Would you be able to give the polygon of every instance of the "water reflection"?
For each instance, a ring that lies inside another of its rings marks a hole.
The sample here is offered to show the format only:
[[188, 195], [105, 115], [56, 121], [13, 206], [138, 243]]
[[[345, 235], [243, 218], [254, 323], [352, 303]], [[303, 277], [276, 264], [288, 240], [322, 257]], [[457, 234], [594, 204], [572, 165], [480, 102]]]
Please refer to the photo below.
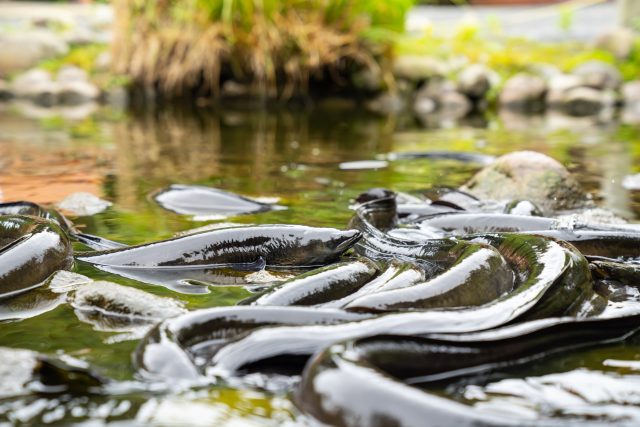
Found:
[[[88, 191], [114, 202], [112, 209], [93, 217], [75, 218], [86, 232], [129, 243], [155, 240], [204, 224], [162, 209], [148, 198], [153, 191], [175, 183], [210, 185], [250, 196], [277, 196], [288, 209], [232, 218], [234, 222], [257, 223], [277, 222], [344, 227], [351, 214], [347, 207], [351, 197], [371, 187], [384, 186], [407, 192], [435, 185], [460, 185], [480, 166], [447, 159], [415, 159], [389, 160], [384, 167], [366, 168], [373, 163], [357, 163], [345, 168], [345, 162], [380, 160], [379, 156], [387, 152], [444, 150], [478, 152], [494, 155], [525, 148], [545, 152], [571, 167], [585, 187], [594, 192], [604, 206], [630, 218], [639, 215], [640, 192], [630, 192], [619, 185], [624, 176], [637, 172], [639, 128], [598, 120], [551, 116], [514, 116], [504, 112], [497, 118], [480, 116], [457, 120], [445, 120], [435, 117], [380, 117], [349, 109], [291, 111], [193, 110], [178, 108], [129, 113], [121, 117], [100, 110], [84, 118], [35, 113], [36, 119], [26, 119], [10, 111], [0, 112], [0, 189], [5, 200], [24, 198], [52, 204], [74, 191]], [[0, 334], [0, 345], [14, 345], [50, 353], [58, 351], [75, 352], [111, 376], [130, 377], [129, 358], [136, 343], [127, 342], [108, 344], [108, 335], [78, 321], [73, 311], [53, 298], [22, 302], [18, 309], [33, 312], [35, 303], [44, 307], [42, 315], [19, 322], [5, 323]], [[513, 373], [511, 388], [488, 388], [505, 378], [495, 378], [493, 383], [477, 385], [487, 397], [484, 401], [476, 395], [478, 403], [489, 404], [502, 392], [525, 400], [535, 397], [540, 405], [550, 404], [544, 394], [517, 396], [513, 390], [531, 386], [532, 381], [546, 391], [571, 395], [563, 386], [576, 377], [549, 377], [531, 370]], [[259, 405], [241, 392], [227, 392], [225, 396], [203, 397], [202, 406], [159, 400], [153, 410], [202, 409], [216, 418], [210, 404], [242, 408], [227, 419], [243, 423]], [[204, 299], [184, 297], [190, 308], [234, 303], [248, 295], [222, 287]], [[604, 386], [617, 375], [637, 375], [633, 373], [606, 371], [599, 359], [581, 356], [580, 361], [594, 371], [580, 372]], [[74, 411], [95, 418], [102, 404], [118, 408], [121, 403], [102, 398], [89, 401], [65, 403], [66, 418]], [[131, 406], [111, 413], [115, 418], [153, 420], [153, 414], [137, 413], [145, 398], [132, 397]], [[0, 404], [0, 421], [35, 404], [36, 399]], [[91, 278], [105, 278], [134, 286], [145, 286], [80, 266]], [[573, 372], [556, 364], [546, 365], [550, 372]], [[149, 285], [145, 290], [163, 295], [169, 292]], [[638, 344], [629, 344], [629, 353], [639, 350]], [[625, 354], [615, 359], [632, 360], [633, 354]], [[582, 398], [582, 409], [594, 402]], [[538, 375], [531, 381], [521, 379], [524, 375]], [[265, 406], [273, 404], [269, 397], [262, 397]]]

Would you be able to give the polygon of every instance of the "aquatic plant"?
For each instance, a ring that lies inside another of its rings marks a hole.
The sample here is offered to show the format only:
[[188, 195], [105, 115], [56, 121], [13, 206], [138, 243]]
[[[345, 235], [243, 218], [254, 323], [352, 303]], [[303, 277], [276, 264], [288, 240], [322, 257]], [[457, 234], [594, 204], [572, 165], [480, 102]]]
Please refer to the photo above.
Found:
[[231, 77], [238, 81], [250, 83], [261, 95], [276, 94], [286, 97], [307, 90], [310, 81], [331, 79], [339, 82], [353, 69], [364, 67], [376, 67], [388, 51], [388, 33], [403, 31], [405, 15], [414, 0], [397, 0], [386, 2], [367, 0], [316, 0], [310, 1], [288, 0], [206, 0], [145, 2], [128, 0], [114, 1], [117, 18], [113, 53], [116, 71], [132, 76], [137, 84], [168, 94], [184, 94], [197, 88], [202, 94], [217, 94], [222, 81]]

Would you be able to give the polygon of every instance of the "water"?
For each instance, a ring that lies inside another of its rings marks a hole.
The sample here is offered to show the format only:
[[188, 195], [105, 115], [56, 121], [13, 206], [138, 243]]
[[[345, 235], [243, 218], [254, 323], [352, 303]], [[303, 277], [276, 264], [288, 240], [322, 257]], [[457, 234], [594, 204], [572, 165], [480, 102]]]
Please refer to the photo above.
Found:
[[[568, 166], [602, 206], [633, 220], [640, 216], [640, 194], [622, 188], [623, 177], [640, 172], [640, 127], [564, 117], [481, 117], [461, 123], [423, 123], [410, 117], [386, 118], [335, 107], [331, 110], [258, 112], [252, 111], [164, 111], [122, 114], [102, 109], [86, 119], [71, 121], [53, 117], [28, 119], [8, 109], [0, 114], [0, 189], [4, 201], [26, 199], [41, 203], [56, 203], [73, 191], [88, 191], [113, 202], [113, 206], [96, 216], [73, 218], [82, 231], [129, 244], [166, 238], [186, 230], [214, 222], [251, 223], [284, 223], [344, 227], [351, 216], [348, 206], [353, 196], [374, 186], [409, 192], [436, 185], [461, 186], [481, 165], [450, 160], [386, 160], [386, 153], [401, 151], [466, 151], [494, 155], [525, 149], [545, 152]], [[0, 401], [0, 420], [36, 423], [65, 423], [89, 419], [115, 422], [134, 419], [141, 423], [205, 425], [277, 425], [295, 419], [295, 410], [287, 397], [221, 387], [210, 390], [195, 390], [168, 397], [151, 391], [115, 396], [65, 396], [55, 399], [29, 397]], [[63, 305], [32, 319], [4, 323], [0, 329], [0, 346], [29, 349], [52, 355], [68, 355], [88, 362], [104, 375], [121, 381], [135, 378], [130, 357], [138, 342], [113, 338], [118, 333], [94, 331], [90, 324], [80, 322], [69, 305]], [[161, 209], [149, 195], [172, 183], [208, 185], [249, 196], [274, 198], [288, 209], [209, 221], [198, 221]], [[489, 381], [590, 369], [633, 375], [631, 368], [603, 366], [603, 360], [640, 360], [640, 345], [630, 343], [574, 353], [570, 356], [541, 361], [532, 366], [504, 373]], [[206, 295], [178, 295], [166, 289], [115, 276], [78, 264], [75, 271], [89, 276], [131, 286], [159, 295], [180, 298], [189, 309], [233, 304], [250, 294], [240, 287], [218, 287]], [[464, 385], [450, 392], [458, 398], [474, 403], [473, 394], [465, 394]]]

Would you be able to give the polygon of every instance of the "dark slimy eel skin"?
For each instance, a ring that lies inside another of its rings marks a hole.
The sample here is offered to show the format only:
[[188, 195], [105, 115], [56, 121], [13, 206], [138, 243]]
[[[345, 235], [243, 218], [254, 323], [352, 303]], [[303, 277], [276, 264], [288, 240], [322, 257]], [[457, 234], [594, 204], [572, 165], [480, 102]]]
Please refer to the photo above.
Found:
[[640, 288], [640, 264], [631, 264], [612, 261], [596, 260], [590, 264], [592, 274], [596, 279], [603, 280], [613, 280], [632, 287]]
[[331, 309], [318, 309], [310, 310], [305, 307], [238, 306], [240, 307], [219, 307], [191, 312], [162, 322], [152, 329], [139, 344], [134, 356], [134, 363], [143, 376], [153, 378], [197, 379], [201, 375], [193, 360], [197, 357], [208, 359], [204, 355], [212, 354], [229, 339], [257, 328], [272, 325], [308, 325], [333, 324], [362, 319], [368, 316]]
[[512, 235], [507, 234], [498, 249], [512, 266], [518, 281], [514, 290], [484, 305], [454, 309], [434, 309], [405, 313], [394, 313], [363, 320], [334, 325], [289, 327], [285, 326], [262, 328], [249, 333], [245, 336], [222, 347], [212, 358], [210, 372], [215, 375], [226, 376], [231, 375], [247, 366], [268, 365], [269, 361], [287, 356], [308, 357], [318, 350], [335, 342], [380, 334], [421, 335], [440, 332], [459, 333], [480, 331], [501, 326], [527, 316], [530, 311], [533, 318], [562, 315], [573, 306], [574, 301], [560, 300], [569, 305], [541, 303], [550, 289], [572, 288], [575, 275], [580, 275], [585, 266], [576, 263], [570, 249], [554, 241], [536, 236]]
[[370, 281], [356, 291], [342, 298], [318, 305], [324, 308], [343, 308], [352, 301], [360, 297], [378, 292], [406, 288], [425, 281], [425, 274], [424, 270], [414, 263], [404, 262], [397, 260], [392, 260], [381, 274], [374, 279]]
[[35, 203], [27, 201], [16, 201], [14, 202], [0, 203], [0, 215], [15, 215], [32, 216], [54, 221], [66, 232], [70, 232], [74, 230], [72, 223], [58, 211], [54, 209], [49, 209]]
[[583, 230], [540, 230], [529, 232], [533, 234], [550, 237], [568, 242], [575, 246], [584, 256], [596, 256], [612, 258], [636, 258], [640, 257], [640, 232], [622, 231], [605, 231]]
[[316, 305], [342, 298], [358, 290], [375, 276], [378, 270], [377, 266], [372, 262], [366, 259], [336, 263], [311, 271], [279, 284], [259, 295], [250, 303], [254, 305], [272, 305], [279, 306], [302, 305]]
[[482, 165], [487, 165], [493, 162], [496, 158], [492, 156], [478, 153], [468, 152], [438, 151], [430, 151], [426, 152], [393, 152], [388, 154], [387, 157], [389, 160], [426, 159], [432, 159], [453, 160], [468, 163], [478, 163]]
[[461, 241], [451, 251], [457, 258], [457, 262], [444, 272], [428, 281], [399, 289], [383, 291], [370, 294], [357, 298], [345, 306], [346, 310], [365, 311], [397, 311], [407, 309], [421, 309], [451, 307], [478, 306], [496, 299], [512, 289], [514, 281], [514, 274], [510, 267], [499, 252], [491, 246], [484, 244], [471, 244]]
[[547, 355], [605, 342], [620, 342], [640, 329], [640, 313], [637, 309], [618, 317], [585, 319], [565, 318], [552, 318], [533, 321], [486, 332], [458, 335], [440, 335], [428, 337], [376, 336], [334, 344], [314, 357], [306, 367], [295, 397], [296, 404], [303, 412], [328, 425], [341, 426], [395, 425], [410, 426], [423, 426], [428, 418], [430, 426], [463, 426], [546, 425], [538, 420], [523, 420], [507, 415], [497, 416], [432, 394], [411, 385], [421, 385], [525, 363]]
[[94, 252], [78, 255], [77, 259], [98, 266], [117, 266], [141, 268], [186, 267], [205, 267], [255, 263], [258, 259], [262, 259], [270, 266], [304, 266], [323, 265], [336, 259], [360, 238], [360, 232], [353, 230], [342, 231], [330, 228], [317, 228], [293, 225], [264, 225], [258, 226], [226, 228], [139, 245], [99, 252]]
[[56, 271], [69, 268], [72, 264], [72, 247], [63, 230], [54, 221], [28, 216], [13, 215], [9, 216], [0, 216], [0, 297], [12, 296], [38, 286], [48, 277]]
[[360, 233], [355, 230], [342, 231], [331, 228], [318, 228], [290, 225], [263, 225], [265, 226], [235, 227], [204, 232], [141, 245], [117, 248], [109, 250], [76, 254], [76, 259], [93, 264], [98, 269], [143, 282], [163, 286], [175, 291], [187, 294], [209, 293], [208, 285], [215, 285], [225, 270], [255, 271], [266, 267], [287, 267], [324, 265], [338, 258], [360, 238]]
[[456, 235], [460, 234], [490, 232], [512, 232], [542, 230], [551, 229], [558, 224], [557, 220], [550, 218], [499, 213], [483, 213], [456, 212], [452, 213], [429, 215], [425, 217], [419, 218], [411, 222], [419, 224], [422, 227], [427, 227], [439, 229]]

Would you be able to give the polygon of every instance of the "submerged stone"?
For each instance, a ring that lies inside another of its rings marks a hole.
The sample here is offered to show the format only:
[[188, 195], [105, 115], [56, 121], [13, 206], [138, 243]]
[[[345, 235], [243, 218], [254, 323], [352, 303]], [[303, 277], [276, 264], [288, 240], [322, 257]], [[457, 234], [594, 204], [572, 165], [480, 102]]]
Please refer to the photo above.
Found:
[[573, 70], [573, 74], [581, 77], [585, 85], [598, 89], [617, 89], [623, 81], [620, 73], [616, 67], [608, 63], [601, 61], [589, 61], [577, 67]]
[[501, 106], [516, 110], [536, 112], [544, 109], [544, 100], [547, 89], [545, 81], [541, 78], [537, 76], [525, 74], [517, 74], [509, 79], [505, 84], [499, 97], [499, 102]]
[[463, 94], [473, 98], [481, 98], [485, 96], [487, 92], [491, 89], [493, 77], [492, 72], [485, 66], [481, 64], [473, 64], [463, 70], [458, 77], [458, 90]]
[[60, 209], [67, 211], [79, 216], [87, 216], [94, 215], [103, 211], [112, 205], [110, 201], [103, 200], [93, 194], [84, 192], [77, 192], [69, 195], [57, 205]]
[[169, 298], [159, 297], [141, 290], [105, 281], [97, 281], [81, 287], [69, 298], [71, 305], [78, 311], [98, 314], [104, 317], [117, 317], [130, 322], [152, 322], [175, 316], [187, 312], [180, 301]]

